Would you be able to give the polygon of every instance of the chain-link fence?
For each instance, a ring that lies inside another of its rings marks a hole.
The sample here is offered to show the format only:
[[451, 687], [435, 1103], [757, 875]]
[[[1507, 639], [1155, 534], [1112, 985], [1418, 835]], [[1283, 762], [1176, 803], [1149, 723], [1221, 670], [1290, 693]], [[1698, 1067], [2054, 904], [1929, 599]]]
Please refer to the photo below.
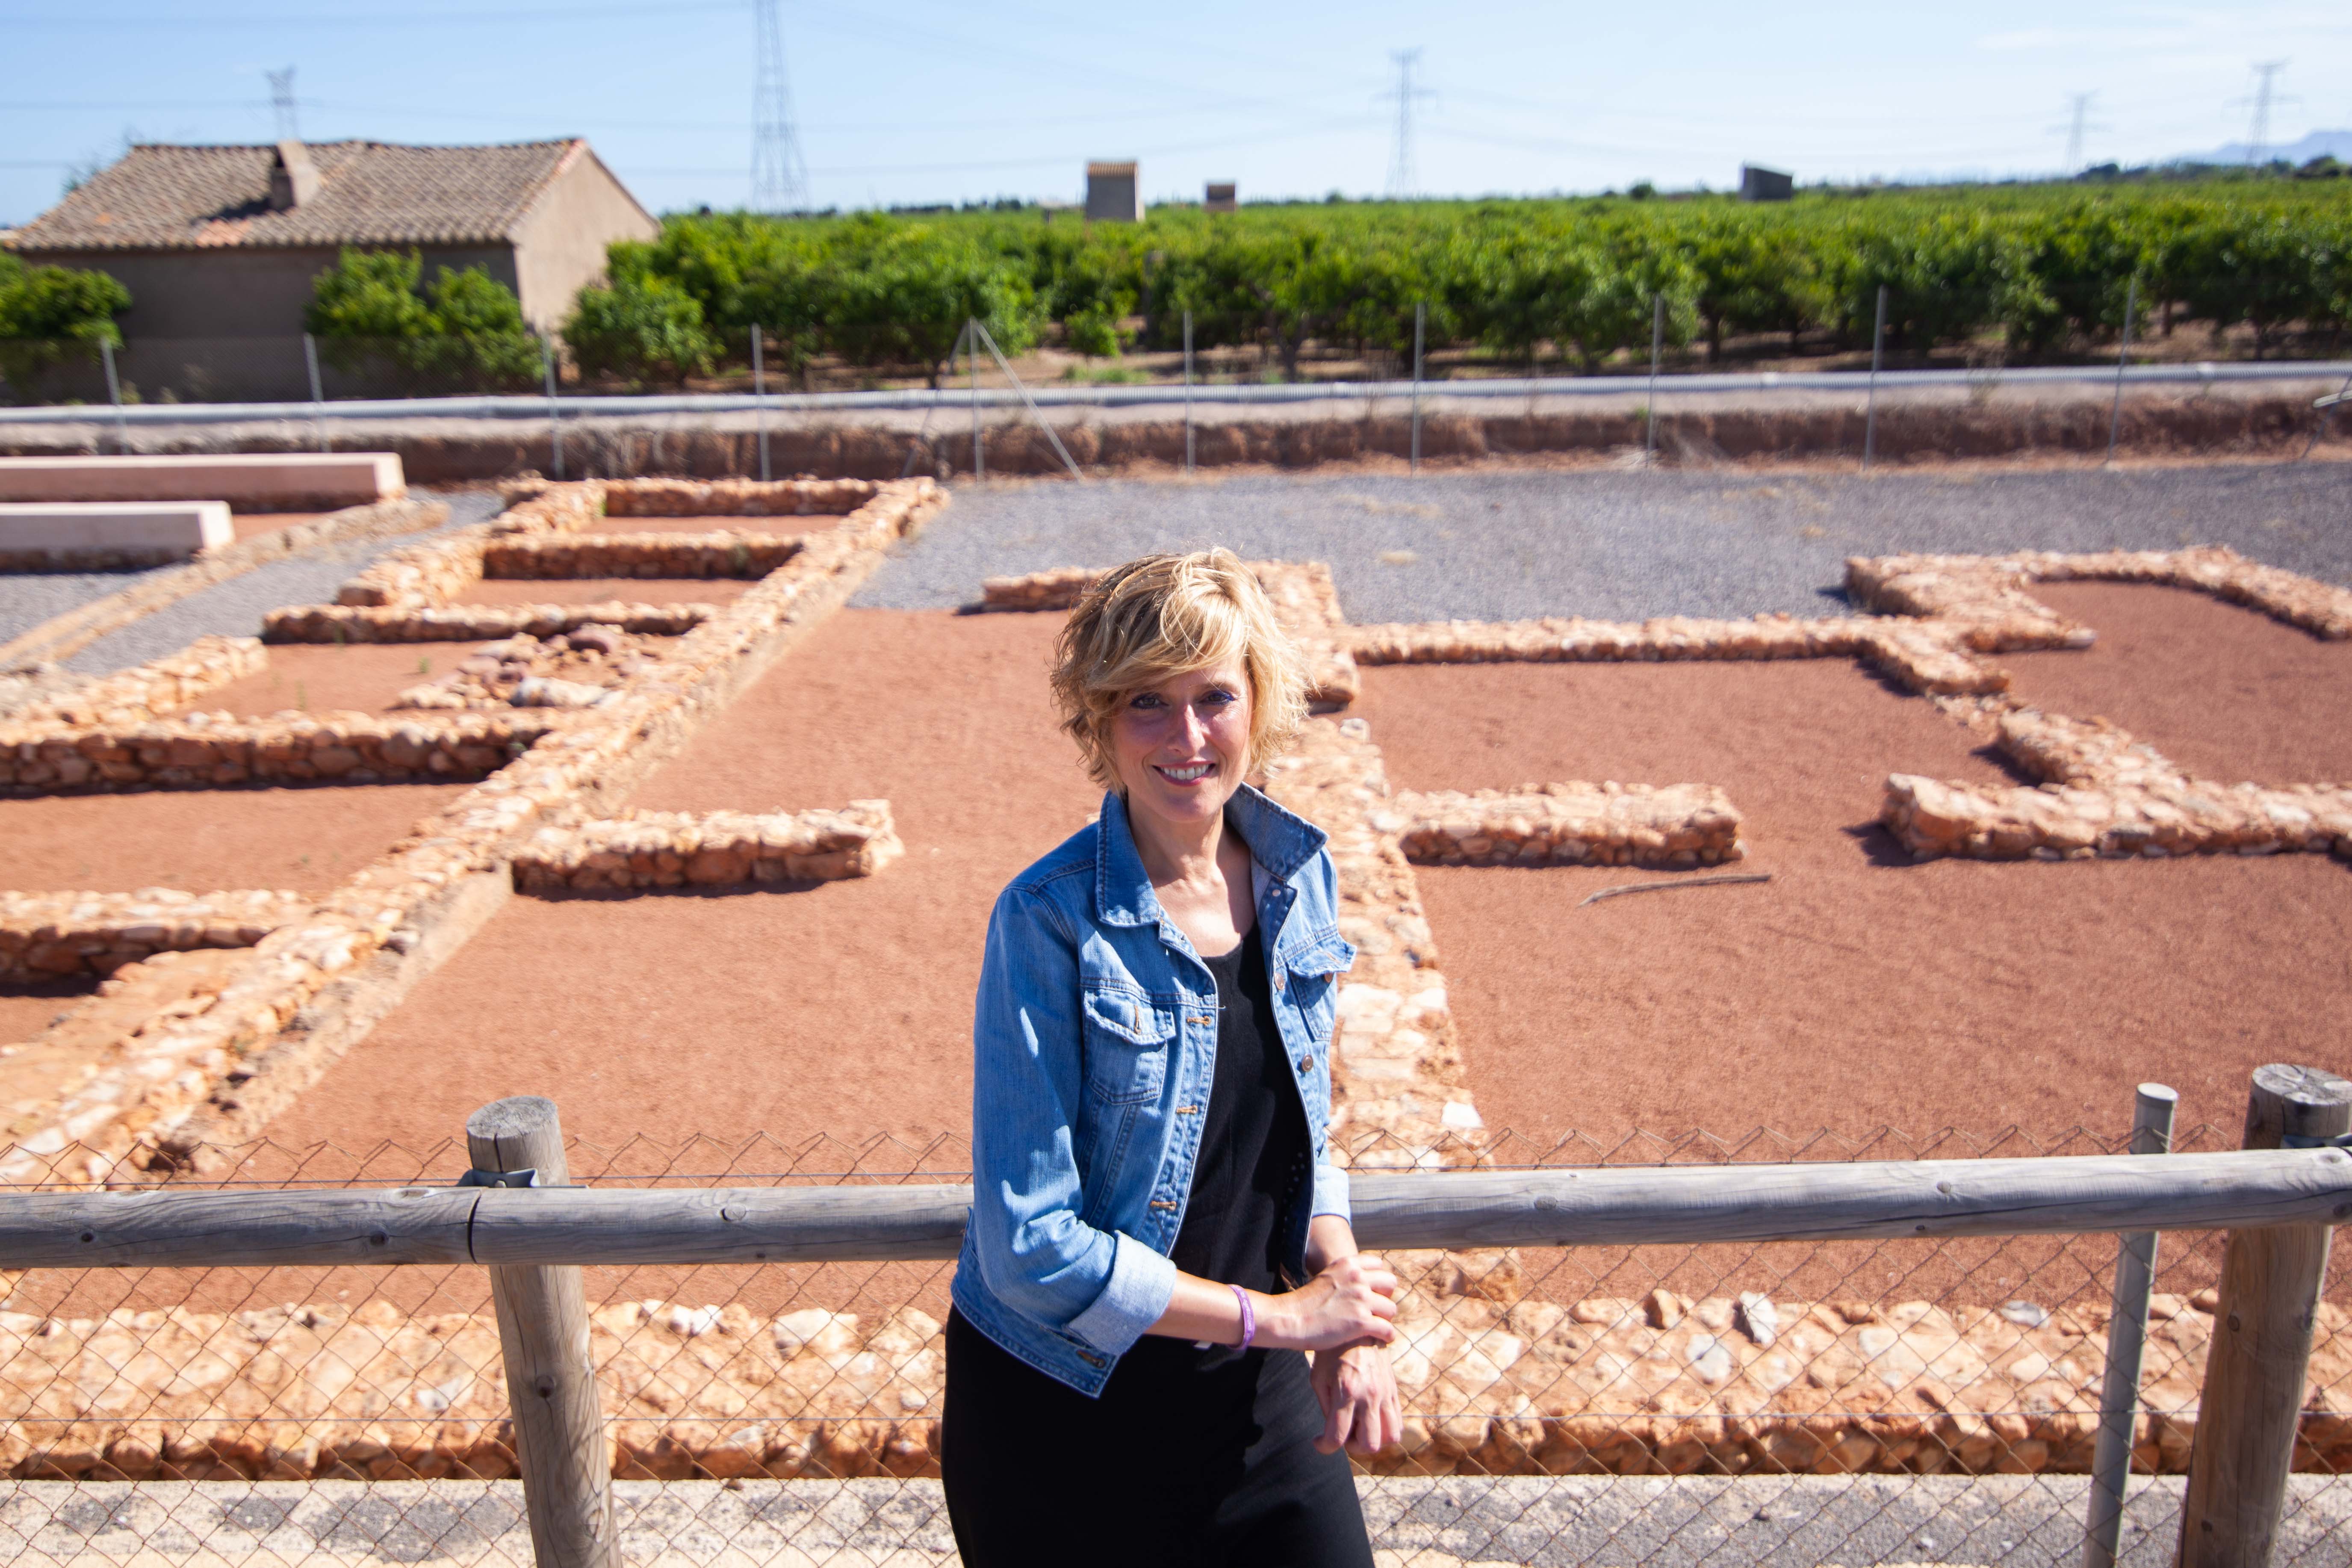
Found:
[[[2116, 1247], [2111, 1235], [1404, 1252], [1396, 1364], [1410, 1415], [1405, 1442], [1358, 1467], [1377, 1546], [1402, 1563], [2075, 1563], [2079, 1560]], [[527, 1562], [530, 1551], [487, 1271], [467, 1265], [47, 1270], [9, 1277], [0, 1336], [0, 1539], [18, 1560]], [[952, 1559], [936, 1466], [950, 1264], [915, 1263], [588, 1268], [592, 1348], [628, 1561], [927, 1563]], [[2158, 1262], [2121, 1561], [2171, 1561], [2212, 1319], [2221, 1237], [2168, 1235]], [[1506, 1134], [1442, 1151], [1444, 1163], [1496, 1171], [2114, 1154], [2126, 1141], [2079, 1129], [2052, 1136], [1654, 1137], [1544, 1144]], [[614, 1148], [571, 1144], [572, 1181], [593, 1188], [865, 1186], [958, 1182], [969, 1165], [964, 1145], [635, 1140]], [[2352, 1280], [2328, 1271], [2278, 1563], [2352, 1562], [2352, 1496], [2336, 1472], [2352, 1465]], [[428, 1149], [254, 1146], [205, 1151], [168, 1187], [228, 1193], [450, 1185], [470, 1163], [457, 1142]], [[53, 1157], [59, 1186], [151, 1184], [164, 1173], [92, 1165], [71, 1150]], [[2200, 1127], [2175, 1138], [2181, 1152], [2234, 1147], [2235, 1137]]]

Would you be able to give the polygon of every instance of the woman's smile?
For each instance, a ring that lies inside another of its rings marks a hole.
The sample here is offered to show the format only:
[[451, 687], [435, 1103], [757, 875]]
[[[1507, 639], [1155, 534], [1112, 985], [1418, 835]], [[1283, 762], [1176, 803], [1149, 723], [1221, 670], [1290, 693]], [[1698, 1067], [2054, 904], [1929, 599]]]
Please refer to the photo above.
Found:
[[1154, 764], [1155, 771], [1171, 783], [1181, 784], [1191, 784], [1201, 781], [1215, 772], [1218, 764], [1213, 760], [1178, 764]]

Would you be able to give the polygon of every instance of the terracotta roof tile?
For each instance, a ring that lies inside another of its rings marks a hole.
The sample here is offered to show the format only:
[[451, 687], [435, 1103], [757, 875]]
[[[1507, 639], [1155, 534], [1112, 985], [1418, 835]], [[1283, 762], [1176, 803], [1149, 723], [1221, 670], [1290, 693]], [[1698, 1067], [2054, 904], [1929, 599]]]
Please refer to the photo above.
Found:
[[486, 146], [410, 146], [362, 142], [309, 143], [307, 151], [322, 181], [318, 194], [294, 209], [274, 213], [268, 208], [272, 146], [138, 145], [14, 236], [19, 252], [56, 249], [170, 249], [243, 246], [258, 247], [489, 242], [506, 238], [551, 179], [587, 148], [574, 140]]

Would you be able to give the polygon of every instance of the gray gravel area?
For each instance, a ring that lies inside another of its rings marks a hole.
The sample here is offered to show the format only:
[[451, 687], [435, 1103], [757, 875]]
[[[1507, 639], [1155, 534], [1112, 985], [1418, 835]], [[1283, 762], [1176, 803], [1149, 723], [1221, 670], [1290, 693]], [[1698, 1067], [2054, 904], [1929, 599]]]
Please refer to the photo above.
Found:
[[7, 642], [58, 616], [176, 568], [169, 565], [147, 570], [114, 572], [0, 574], [0, 643]]
[[[88, 674], [108, 674], [175, 651], [204, 635], [257, 636], [265, 612], [283, 605], [331, 601], [340, 584], [379, 556], [428, 540], [448, 530], [488, 520], [500, 509], [498, 495], [488, 490], [441, 495], [451, 507], [450, 520], [441, 529], [359, 542], [272, 562], [181, 599], [93, 643], [63, 661], [69, 668]], [[58, 595], [20, 625], [0, 618], [0, 639], [15, 636], [58, 613], [130, 585], [141, 574], [0, 575], [0, 617], [14, 611], [10, 595], [27, 583], [87, 584], [77, 597]]]
[[1746, 474], [1674, 469], [1541, 471], [1317, 478], [1248, 477], [1181, 482], [1011, 483], [957, 486], [953, 504], [865, 587], [855, 602], [871, 607], [940, 608], [976, 602], [983, 577], [1068, 565], [1107, 565], [1154, 550], [1227, 545], [1246, 557], [1328, 561], [1351, 620], [1515, 619], [1549, 615], [1630, 620], [1668, 615], [1840, 614], [1843, 557], [1907, 552], [1996, 552], [2022, 548], [2088, 550], [2225, 543], [2253, 558], [2335, 583], [2352, 583], [2352, 463], [2312, 463], [2062, 470]]

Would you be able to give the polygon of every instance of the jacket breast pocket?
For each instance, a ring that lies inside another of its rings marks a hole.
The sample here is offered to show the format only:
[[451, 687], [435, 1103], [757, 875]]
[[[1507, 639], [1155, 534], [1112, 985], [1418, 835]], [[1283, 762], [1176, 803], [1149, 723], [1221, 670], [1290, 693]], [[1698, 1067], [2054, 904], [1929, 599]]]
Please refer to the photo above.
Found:
[[1157, 1100], [1164, 1086], [1170, 1046], [1176, 1031], [1177, 1016], [1173, 1004], [1163, 1005], [1132, 985], [1112, 983], [1089, 983], [1084, 991], [1086, 1078], [1088, 1093], [1104, 1103], [1117, 1104]]
[[1311, 1039], [1318, 1046], [1327, 1047], [1330, 1044], [1339, 987], [1356, 956], [1352, 946], [1333, 933], [1301, 949], [1287, 961], [1288, 991]]

